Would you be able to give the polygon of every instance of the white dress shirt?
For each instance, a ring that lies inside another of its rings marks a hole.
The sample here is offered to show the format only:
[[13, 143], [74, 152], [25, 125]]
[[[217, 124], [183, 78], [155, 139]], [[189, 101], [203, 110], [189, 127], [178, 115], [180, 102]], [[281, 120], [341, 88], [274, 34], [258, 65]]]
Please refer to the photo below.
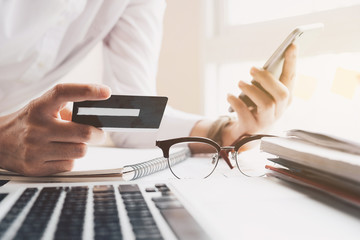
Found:
[[[5, 115], [18, 109], [56, 84], [58, 80], [67, 73], [99, 42], [103, 41], [104, 68], [103, 83], [111, 87], [113, 94], [156, 95], [156, 73], [162, 35], [162, 23], [165, 6], [165, 0], [35, 0], [28, 1], [24, 0], [0, 1], [0, 114]], [[168, 107], [163, 118], [159, 131], [152, 133], [118, 133], [111, 135], [116, 145], [126, 147], [137, 147], [154, 146], [155, 140], [188, 135], [194, 125], [200, 118], [198, 116], [178, 111]]]

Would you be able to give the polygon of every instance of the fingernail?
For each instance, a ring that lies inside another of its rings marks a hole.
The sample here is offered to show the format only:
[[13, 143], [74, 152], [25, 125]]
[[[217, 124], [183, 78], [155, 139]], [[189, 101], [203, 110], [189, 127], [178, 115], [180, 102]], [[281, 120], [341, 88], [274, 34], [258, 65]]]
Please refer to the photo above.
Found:
[[240, 86], [238, 87], [244, 87], [246, 85], [244, 81], [239, 81], [238, 85]]
[[259, 70], [255, 67], [252, 67], [250, 70], [250, 74], [252, 75], [256, 73], [256, 71], [257, 71]]
[[111, 91], [110, 87], [109, 87], [105, 85], [98, 85], [98, 87], [101, 93], [101, 95], [106, 97], [111, 95]]
[[112, 91], [110, 87], [106, 86], [105, 86], [107, 89], [110, 95], [111, 95]]

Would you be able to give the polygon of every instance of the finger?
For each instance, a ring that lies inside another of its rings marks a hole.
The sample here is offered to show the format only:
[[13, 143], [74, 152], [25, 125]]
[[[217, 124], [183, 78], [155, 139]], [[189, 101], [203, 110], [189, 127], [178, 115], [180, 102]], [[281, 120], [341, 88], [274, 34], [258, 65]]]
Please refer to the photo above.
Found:
[[39, 164], [37, 164], [34, 168], [34, 165], [31, 165], [19, 171], [22, 175], [29, 176], [46, 176], [57, 173], [69, 171], [73, 168], [74, 162], [75, 161], [70, 159], [68, 160], [62, 160], [46, 161]]
[[280, 77], [280, 81], [287, 87], [291, 90], [293, 88], [294, 80], [296, 72], [296, 66], [297, 54], [298, 50], [296, 46], [297, 45], [291, 44], [287, 49], [284, 56], [284, 62], [282, 70], [282, 73]]
[[269, 72], [265, 70], [261, 69], [256, 69], [258, 68], [253, 67], [250, 72], [254, 80], [261, 84], [261, 85], [271, 96], [275, 101], [275, 102], [280, 104], [285, 99], [287, 99], [289, 95], [289, 91], [286, 86], [277, 79]]
[[56, 119], [52, 124], [52, 126], [48, 128], [48, 140], [54, 142], [61, 142], [82, 143], [102, 143], [105, 139], [105, 132], [98, 128], [88, 125], [65, 121]]
[[257, 110], [260, 111], [270, 110], [274, 111], [275, 105], [274, 100], [266, 93], [257, 87], [253, 85], [248, 84], [242, 81], [240, 81], [238, 85], [245, 95], [246, 95], [254, 102], [257, 107]]
[[95, 84], [77, 84], [68, 83], [64, 84], [59, 84], [47, 92], [40, 100], [46, 111], [60, 111], [64, 105], [68, 102], [73, 102], [89, 100], [104, 100], [110, 97], [112, 91], [107, 86]]
[[228, 94], [227, 100], [236, 113], [237, 113], [238, 119], [242, 119], [244, 123], [255, 121], [255, 119], [253, 115], [246, 105], [242, 100], [235, 96], [230, 94]]
[[37, 174], [39, 176], [43, 176], [50, 175], [63, 172], [71, 171], [74, 165], [74, 160], [53, 160], [55, 161], [50, 161], [44, 162], [42, 168]]
[[87, 151], [87, 145], [83, 143], [73, 143], [55, 142], [51, 142], [41, 149], [41, 158], [43, 159], [47, 159], [46, 162], [49, 159], [76, 159], [84, 157]]

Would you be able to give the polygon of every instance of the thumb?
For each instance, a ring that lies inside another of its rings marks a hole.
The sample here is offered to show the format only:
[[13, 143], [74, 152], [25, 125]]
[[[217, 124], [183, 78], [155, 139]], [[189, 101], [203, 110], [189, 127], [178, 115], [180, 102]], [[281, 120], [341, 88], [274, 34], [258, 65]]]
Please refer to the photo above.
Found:
[[287, 87], [291, 90], [292, 89], [296, 72], [296, 65], [297, 55], [298, 49], [296, 45], [292, 44], [291, 44], [286, 51], [284, 57], [284, 62], [282, 70], [282, 73], [280, 77], [280, 81]]

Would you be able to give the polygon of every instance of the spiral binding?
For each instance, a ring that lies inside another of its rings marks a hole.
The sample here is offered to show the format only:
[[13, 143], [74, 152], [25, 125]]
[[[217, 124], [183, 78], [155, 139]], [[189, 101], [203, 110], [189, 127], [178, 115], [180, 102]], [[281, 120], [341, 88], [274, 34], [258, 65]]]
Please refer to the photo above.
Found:
[[[124, 169], [126, 169], [130, 168], [132, 170], [126, 171], [124, 170], [123, 175], [128, 174], [132, 174], [134, 175], [128, 179], [130, 180], [134, 180], [141, 177], [163, 170], [169, 167], [168, 163], [168, 159], [163, 157], [159, 157], [151, 160], [135, 164], [129, 165], [124, 166]], [[185, 148], [175, 153], [170, 154], [169, 159], [172, 165], [178, 164], [186, 159], [191, 156], [191, 153], [189, 148]]]

